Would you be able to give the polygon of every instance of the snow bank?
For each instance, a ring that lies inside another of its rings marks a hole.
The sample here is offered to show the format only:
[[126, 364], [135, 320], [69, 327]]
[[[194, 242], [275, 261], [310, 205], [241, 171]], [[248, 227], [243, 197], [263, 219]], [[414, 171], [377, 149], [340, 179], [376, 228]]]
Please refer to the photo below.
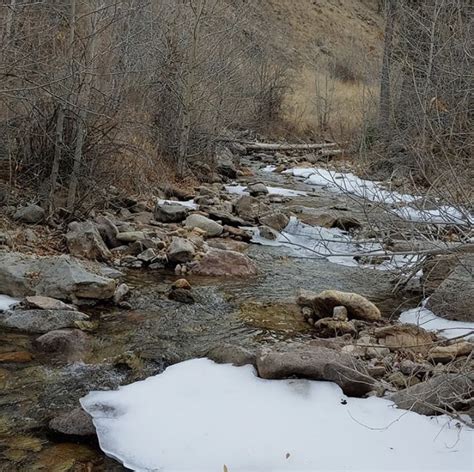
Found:
[[195, 203], [193, 199], [186, 201], [184, 201], [168, 200], [161, 199], [157, 201], [160, 204], [168, 204], [179, 205], [192, 209], [197, 209], [198, 205]]
[[474, 322], [467, 322], [448, 320], [438, 316], [424, 306], [428, 300], [424, 300], [421, 307], [408, 310], [402, 313], [399, 318], [399, 321], [406, 324], [413, 324], [421, 327], [426, 330], [435, 332], [441, 336], [451, 339], [460, 336], [465, 336], [471, 334], [470, 338], [474, 338]]
[[275, 171], [277, 167], [273, 165], [268, 165], [263, 168], [259, 170], [262, 172], [270, 173]]
[[10, 308], [20, 302], [20, 300], [13, 298], [9, 296], [0, 294], [0, 311], [8, 310]]
[[[308, 195], [306, 192], [277, 187], [267, 186], [270, 195], [276, 195], [292, 197]], [[249, 195], [249, 193], [246, 186], [238, 185], [227, 185], [225, 187], [227, 192], [232, 194], [243, 195]]]
[[462, 428], [445, 417], [431, 418], [395, 408], [392, 402], [378, 398], [359, 399], [346, 397], [338, 386], [332, 383], [302, 380], [265, 380], [257, 378], [251, 366], [218, 365], [207, 359], [195, 359], [169, 367], [164, 373], [121, 388], [117, 391], [92, 392], [80, 400], [84, 409], [93, 416], [102, 450], [133, 470], [140, 471], [162, 470], [168, 472], [243, 472], [378, 471], [451, 471], [472, 470], [472, 431]]

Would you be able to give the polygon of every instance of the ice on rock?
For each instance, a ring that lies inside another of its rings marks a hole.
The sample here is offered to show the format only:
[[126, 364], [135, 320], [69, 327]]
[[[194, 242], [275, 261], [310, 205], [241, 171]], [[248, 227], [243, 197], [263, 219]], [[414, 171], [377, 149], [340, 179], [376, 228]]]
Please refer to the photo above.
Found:
[[473, 432], [445, 417], [430, 418], [396, 408], [390, 401], [374, 397], [363, 399], [346, 397], [335, 383], [303, 380], [264, 380], [257, 377], [252, 366], [218, 365], [207, 359], [194, 359], [170, 367], [161, 374], [121, 388], [117, 391], [92, 392], [81, 400], [82, 407], [92, 415], [102, 450], [134, 471], [199, 472], [223, 472], [225, 466], [229, 472], [245, 472], [374, 471], [472, 471], [472, 448]]
[[11, 297], [7, 295], [4, 295], [0, 294], [0, 312], [4, 311], [9, 309], [20, 302], [20, 300]]

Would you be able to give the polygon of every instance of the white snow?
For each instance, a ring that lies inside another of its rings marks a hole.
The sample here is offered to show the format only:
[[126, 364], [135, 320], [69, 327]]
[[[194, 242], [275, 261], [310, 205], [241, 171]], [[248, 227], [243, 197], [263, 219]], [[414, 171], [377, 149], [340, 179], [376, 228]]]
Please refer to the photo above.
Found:
[[8, 310], [10, 308], [20, 302], [20, 300], [11, 297], [7, 295], [4, 295], [0, 294], [0, 311]]
[[193, 199], [186, 201], [184, 201], [168, 200], [161, 199], [157, 201], [160, 205], [163, 204], [167, 204], [180, 205], [187, 208], [193, 209], [197, 209], [198, 207], [199, 206], [195, 203]]
[[[269, 190], [269, 195], [276, 195], [292, 197], [308, 195], [306, 192], [277, 187], [267, 186], [268, 192]], [[227, 185], [225, 187], [227, 192], [232, 194], [243, 195], [249, 195], [249, 193], [246, 186], [238, 185]]]
[[163, 373], [121, 388], [117, 391], [92, 392], [80, 400], [83, 407], [93, 417], [102, 450], [134, 471], [199, 472], [243, 472], [384, 471], [471, 471], [473, 466], [472, 451], [473, 431], [445, 417], [432, 418], [396, 408], [390, 401], [374, 397], [363, 399], [346, 397], [335, 383], [304, 380], [264, 380], [257, 377], [252, 366], [218, 365], [207, 359], [195, 359], [171, 366]]
[[426, 330], [435, 332], [441, 336], [451, 339], [460, 336], [467, 336], [474, 339], [474, 322], [469, 322], [449, 320], [440, 317], [425, 307], [427, 299], [422, 302], [422, 306], [405, 311], [399, 316], [399, 321], [406, 324], [413, 324], [421, 327]]
[[261, 169], [260, 170], [260, 171], [268, 173], [274, 172], [275, 171], [277, 167], [273, 165], [268, 165]]
[[352, 173], [338, 172], [321, 168], [297, 167], [283, 171], [296, 177], [305, 178], [307, 184], [321, 187], [332, 192], [355, 195], [370, 201], [395, 206], [391, 211], [405, 220], [429, 223], [435, 223], [474, 224], [474, 215], [465, 209], [441, 204], [435, 211], [416, 207], [416, 203], [421, 197], [396, 192], [385, 188], [378, 182], [362, 179]]

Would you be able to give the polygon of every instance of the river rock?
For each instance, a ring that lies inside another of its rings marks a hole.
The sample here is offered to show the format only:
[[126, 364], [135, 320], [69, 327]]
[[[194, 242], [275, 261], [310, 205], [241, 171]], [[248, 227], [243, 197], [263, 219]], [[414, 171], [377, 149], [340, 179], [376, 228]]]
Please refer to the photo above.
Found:
[[57, 329], [46, 333], [39, 337], [35, 341], [35, 345], [39, 351], [60, 356], [70, 361], [74, 361], [81, 360], [90, 348], [90, 340], [88, 335], [84, 332], [78, 329]]
[[101, 215], [96, 218], [97, 228], [103, 240], [109, 248], [114, 248], [119, 247], [122, 243], [119, 241], [117, 239], [118, 230], [115, 224], [108, 218]]
[[423, 353], [427, 353], [431, 346], [433, 341], [433, 335], [422, 328], [414, 325], [392, 325], [376, 329], [373, 334], [378, 340], [380, 344], [392, 350], [396, 351], [400, 349], [409, 349], [415, 352]]
[[64, 328], [70, 328], [75, 327], [77, 322], [82, 321], [87, 321], [89, 316], [78, 311], [62, 310], [17, 310], [15, 311], [7, 311], [0, 314], [0, 327], [14, 329], [30, 333], [46, 333], [53, 330]]
[[297, 303], [301, 306], [309, 306], [314, 311], [316, 318], [324, 318], [332, 316], [334, 307], [343, 306], [347, 309], [349, 318], [354, 318], [369, 321], [374, 321], [382, 319], [380, 310], [371, 302], [359, 294], [334, 290], [326, 290], [317, 294], [309, 291], [299, 292], [297, 299]]
[[176, 301], [182, 303], [189, 304], [193, 304], [195, 301], [194, 297], [189, 289], [181, 288], [172, 288], [168, 295], [168, 299]]
[[173, 282], [172, 287], [176, 289], [178, 288], [180, 289], [184, 289], [191, 290], [192, 288], [190, 283], [186, 279], [182, 278]]
[[195, 263], [191, 270], [192, 274], [207, 276], [249, 276], [257, 274], [257, 266], [249, 257], [241, 253], [233, 251], [216, 249], [210, 249], [203, 257], [203, 258]]
[[426, 307], [439, 316], [447, 319], [461, 321], [474, 322], [474, 311], [472, 307], [474, 306], [474, 256], [471, 255], [460, 258], [460, 262], [444, 281], [434, 291], [428, 300]]
[[216, 150], [215, 161], [216, 159], [216, 171], [221, 175], [228, 178], [233, 179], [237, 178], [237, 171], [236, 167], [233, 162], [234, 158], [233, 154], [228, 148], [223, 146], [219, 146]]
[[226, 363], [230, 363], [236, 366], [251, 365], [256, 366], [256, 352], [254, 352], [241, 346], [225, 343], [213, 348], [207, 352], [206, 357], [207, 357], [217, 363], [221, 364]]
[[237, 215], [247, 221], [252, 222], [256, 221], [260, 217], [261, 217], [270, 212], [270, 207], [256, 198], [251, 196], [244, 195], [240, 197], [235, 204], [235, 211]]
[[247, 190], [251, 196], [255, 197], [268, 194], [269, 192], [267, 187], [261, 182], [254, 182], [256, 183], [252, 183], [247, 186]]
[[389, 395], [389, 399], [395, 403], [399, 408], [426, 415], [436, 415], [440, 414], [440, 409], [457, 409], [474, 396], [474, 376], [472, 374], [442, 374], [426, 381]]
[[68, 227], [69, 231], [65, 235], [67, 247], [70, 253], [75, 256], [92, 260], [107, 261], [112, 257], [110, 252], [104, 242], [95, 224], [90, 221], [83, 222], [71, 222]]
[[246, 242], [250, 242], [253, 236], [250, 232], [245, 230], [241, 228], [237, 228], [232, 226], [224, 226], [223, 229], [224, 233], [228, 233], [229, 235], [230, 236], [238, 240], [241, 240]]
[[259, 226], [258, 231], [259, 229], [259, 234], [262, 238], [270, 240], [276, 240], [278, 237], [278, 233], [270, 227], [262, 225], [264, 226]]
[[184, 206], [179, 204], [157, 203], [154, 210], [154, 216], [155, 220], [165, 223], [177, 223], [183, 221], [187, 217], [189, 210], [188, 208]]
[[96, 274], [83, 265], [73, 257], [64, 255], [60, 256], [38, 257], [11, 252], [9, 253], [0, 253], [0, 292], [11, 296], [18, 297], [32, 295], [42, 295], [63, 300], [76, 301], [83, 299], [109, 299], [113, 297], [117, 281]]
[[346, 334], [349, 334], [353, 336], [357, 334], [357, 330], [356, 330], [353, 322], [349, 321], [339, 320], [332, 318], [322, 318], [314, 323], [314, 329], [316, 333], [319, 337], [325, 338], [329, 338]]
[[290, 378], [294, 376], [315, 380], [322, 380], [334, 382], [340, 386], [344, 393], [350, 396], [362, 396], [375, 388], [377, 382], [367, 374], [364, 365], [359, 361], [350, 355], [327, 348], [314, 346], [312, 347], [278, 351], [261, 351], [257, 356], [257, 368], [259, 376], [266, 379], [277, 379]]
[[246, 221], [226, 211], [210, 208], [205, 211], [207, 211], [211, 219], [220, 221], [224, 225], [235, 227], [244, 226], [248, 223]]
[[271, 213], [267, 215], [260, 217], [259, 220], [260, 223], [269, 227], [277, 231], [281, 231], [289, 224], [290, 218], [286, 215], [282, 213], [274, 212], [276, 213]]
[[82, 408], [76, 408], [71, 411], [64, 413], [53, 418], [49, 423], [49, 428], [56, 433], [73, 436], [96, 436], [96, 431], [91, 418]]
[[196, 214], [192, 214], [186, 218], [185, 222], [185, 226], [192, 229], [194, 228], [198, 228], [204, 231], [206, 236], [211, 237], [215, 237], [220, 235], [223, 231], [223, 226], [216, 222], [202, 215]]
[[191, 242], [186, 239], [178, 237], [174, 237], [168, 249], [167, 255], [170, 262], [177, 263], [183, 263], [191, 261], [195, 255], [195, 251], [194, 246]]
[[460, 342], [452, 344], [445, 346], [435, 346], [430, 349], [428, 355], [433, 362], [448, 363], [452, 361], [458, 357], [463, 356], [469, 355], [473, 350], [474, 345], [469, 342]]
[[25, 299], [25, 305], [29, 308], [34, 308], [48, 310], [78, 310], [73, 305], [67, 304], [61, 301], [50, 297], [40, 296], [27, 296]]
[[14, 219], [25, 223], [32, 224], [36, 224], [40, 223], [44, 220], [45, 216], [45, 210], [41, 207], [35, 204], [31, 204], [19, 209], [14, 213]]
[[128, 243], [132, 243], [138, 241], [144, 240], [146, 237], [143, 231], [128, 231], [126, 232], [119, 232], [116, 237], [117, 237], [117, 240], [123, 242]]

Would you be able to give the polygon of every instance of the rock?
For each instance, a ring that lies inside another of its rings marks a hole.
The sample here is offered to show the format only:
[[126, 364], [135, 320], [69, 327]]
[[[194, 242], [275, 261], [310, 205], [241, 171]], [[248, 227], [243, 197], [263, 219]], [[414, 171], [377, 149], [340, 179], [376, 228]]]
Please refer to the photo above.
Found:
[[116, 237], [118, 241], [129, 243], [133, 243], [133, 242], [142, 240], [146, 238], [145, 234], [141, 231], [129, 231], [127, 232], [119, 232]]
[[355, 357], [364, 358], [366, 354], [366, 348], [362, 346], [351, 344], [342, 347], [341, 351], [344, 353], [348, 354]]
[[182, 205], [177, 204], [157, 203], [154, 210], [154, 216], [155, 220], [165, 223], [177, 223], [183, 221], [187, 217], [189, 210], [188, 208]]
[[98, 275], [87, 268], [77, 260], [69, 256], [36, 257], [13, 252], [8, 253], [0, 253], [0, 292], [11, 296], [18, 297], [32, 295], [41, 295], [64, 300], [76, 301], [82, 299], [109, 299], [113, 297], [117, 283], [109, 278]]
[[119, 231], [113, 222], [108, 218], [104, 216], [98, 216], [96, 219], [97, 224], [97, 228], [103, 240], [109, 248], [115, 248], [120, 246], [121, 242], [117, 240], [117, 235]]
[[256, 353], [238, 345], [234, 345], [225, 343], [210, 350], [205, 356], [219, 364], [230, 363], [236, 366], [251, 365], [256, 366]]
[[228, 212], [221, 210], [211, 209], [211, 208], [207, 210], [208, 214], [211, 219], [220, 221], [223, 225], [235, 227], [244, 226], [248, 223], [241, 218], [235, 216]]
[[400, 371], [404, 374], [409, 376], [420, 375], [424, 375], [432, 370], [432, 366], [423, 364], [416, 363], [408, 359], [404, 359], [400, 364]]
[[128, 285], [124, 283], [121, 283], [117, 288], [114, 295], [113, 300], [115, 304], [117, 304], [121, 302], [128, 293], [129, 293], [130, 289]]
[[249, 276], [257, 274], [257, 266], [250, 258], [245, 255], [238, 252], [218, 249], [210, 249], [203, 257], [203, 258], [194, 265], [191, 270], [192, 274], [207, 276]]
[[467, 256], [460, 258], [460, 262], [443, 282], [434, 291], [428, 300], [426, 307], [439, 316], [451, 320], [474, 322], [474, 311], [472, 308], [474, 305], [474, 256]]
[[156, 257], [157, 256], [156, 252], [153, 248], [149, 248], [139, 254], [138, 253], [137, 259], [138, 259], [145, 263], [149, 263], [153, 261]]
[[67, 247], [70, 253], [75, 256], [92, 260], [107, 261], [112, 257], [110, 252], [106, 246], [95, 224], [90, 221], [83, 222], [71, 222], [68, 227], [69, 231], [65, 235]]
[[334, 320], [345, 321], [349, 320], [348, 319], [348, 311], [346, 307], [342, 306], [335, 306], [333, 310], [333, 316]]
[[87, 321], [89, 316], [78, 311], [64, 310], [40, 310], [25, 310], [7, 311], [0, 314], [0, 327], [19, 330], [30, 333], [46, 333], [53, 330], [64, 328], [70, 328], [75, 327], [77, 322], [82, 321]]
[[426, 353], [429, 349], [433, 341], [433, 335], [421, 328], [413, 325], [392, 325], [385, 327], [374, 330], [374, 336], [378, 339], [380, 344], [392, 350], [407, 349], [413, 350], [415, 352]]
[[16, 351], [14, 352], [4, 352], [0, 353], [0, 363], [25, 363], [29, 362], [33, 360], [32, 354], [26, 351]]
[[228, 178], [233, 179], [237, 178], [237, 170], [235, 165], [233, 161], [234, 157], [231, 151], [227, 147], [221, 146], [216, 149], [216, 171], [221, 175]]
[[216, 222], [204, 216], [197, 214], [192, 214], [186, 218], [185, 222], [185, 226], [189, 228], [198, 228], [204, 231], [206, 236], [211, 237], [215, 237], [220, 235], [223, 231], [223, 226]]
[[32, 224], [36, 224], [40, 223], [44, 220], [45, 216], [45, 210], [41, 207], [35, 204], [31, 204], [19, 209], [14, 213], [14, 219], [25, 223]]
[[188, 262], [192, 260], [195, 254], [194, 245], [186, 239], [178, 237], [174, 237], [168, 249], [167, 255], [170, 262], [179, 263], [183, 263]]
[[82, 408], [76, 408], [71, 411], [65, 413], [55, 417], [49, 422], [49, 428], [54, 432], [70, 436], [96, 436], [96, 431], [91, 418]]
[[240, 197], [235, 204], [235, 211], [237, 215], [247, 221], [252, 222], [256, 221], [259, 218], [267, 214], [271, 211], [270, 207], [264, 203], [254, 197], [245, 195]]
[[[318, 318], [323, 318], [332, 316], [334, 307], [339, 306], [343, 306], [347, 309], [349, 318], [354, 318], [369, 321], [374, 321], [382, 319], [380, 311], [374, 304], [359, 294], [334, 290], [326, 290], [317, 294], [305, 291], [304, 296], [306, 299], [310, 298], [309, 306], [311, 307]], [[302, 303], [301, 292], [298, 296], [298, 304]]]
[[231, 237], [242, 240], [243, 241], [249, 242], [252, 238], [252, 234], [248, 231], [245, 230], [241, 228], [237, 228], [230, 226], [224, 226], [223, 229], [224, 233], [228, 233]]
[[257, 368], [259, 376], [266, 379], [280, 379], [296, 376], [316, 380], [322, 380], [334, 382], [339, 385], [345, 394], [351, 396], [362, 396], [375, 388], [376, 384], [374, 379], [368, 376], [362, 363], [350, 355], [323, 347], [312, 347], [308, 348], [293, 349], [286, 351], [278, 351], [260, 352], [257, 356]]
[[392, 385], [398, 389], [403, 389], [408, 387], [411, 386], [410, 381], [410, 379], [404, 375], [400, 371], [396, 371], [389, 375], [387, 379]]
[[77, 308], [72, 305], [67, 304], [59, 300], [50, 297], [40, 296], [26, 296], [24, 304], [29, 308], [35, 308], [47, 310], [77, 310]]
[[260, 223], [280, 232], [289, 224], [290, 218], [286, 215], [282, 213], [273, 213], [266, 215], [259, 218]]
[[278, 238], [278, 234], [276, 231], [271, 228], [267, 226], [259, 226], [259, 234], [262, 238], [270, 240], [275, 240]]
[[442, 374], [390, 395], [389, 399], [395, 403], [399, 408], [412, 411], [425, 415], [435, 415], [440, 414], [440, 410], [446, 410], [458, 409], [474, 395], [474, 380], [472, 374], [468, 375], [459, 373], [461, 374]]
[[172, 287], [175, 288], [191, 290], [192, 288], [190, 284], [186, 279], [182, 278], [173, 282]]
[[469, 355], [473, 350], [474, 345], [469, 342], [460, 342], [452, 344], [445, 346], [436, 346], [430, 349], [428, 353], [429, 358], [434, 362], [447, 363], [451, 362], [458, 357], [463, 356]]
[[174, 288], [169, 292], [168, 297], [171, 301], [172, 300], [182, 303], [189, 304], [193, 304], [195, 301], [194, 297], [189, 289], [181, 288]]
[[268, 194], [269, 192], [266, 186], [261, 182], [254, 182], [256, 183], [252, 183], [247, 186], [247, 190], [251, 196], [255, 197]]
[[346, 334], [355, 335], [357, 334], [354, 324], [352, 322], [348, 321], [337, 320], [333, 318], [323, 318], [315, 322], [314, 327], [315, 331], [318, 336], [324, 338], [329, 338]]
[[9, 234], [7, 233], [2, 233], [4, 232], [0, 233], [0, 246], [5, 246], [10, 247], [12, 244], [12, 240]]
[[224, 250], [228, 250], [240, 252], [245, 252], [248, 248], [248, 243], [228, 238], [222, 238], [218, 239], [209, 240], [207, 243], [209, 247]]
[[38, 350], [43, 352], [60, 356], [70, 361], [74, 361], [81, 360], [90, 349], [90, 340], [88, 335], [79, 329], [58, 329], [47, 332], [35, 340], [35, 345]]

